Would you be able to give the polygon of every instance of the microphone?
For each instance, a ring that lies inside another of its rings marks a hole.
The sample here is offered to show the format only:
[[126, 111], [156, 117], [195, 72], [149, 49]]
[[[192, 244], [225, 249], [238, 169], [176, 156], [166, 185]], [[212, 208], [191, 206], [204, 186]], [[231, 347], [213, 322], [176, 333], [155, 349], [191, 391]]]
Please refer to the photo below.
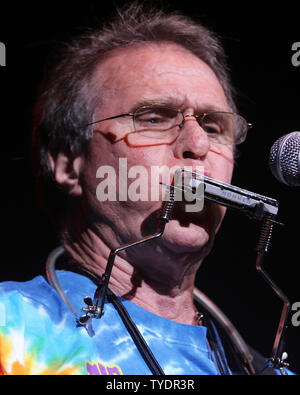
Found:
[[269, 159], [269, 165], [272, 173], [275, 178], [286, 185], [293, 187], [300, 187], [300, 131], [294, 131], [294, 132], [287, 134], [276, 140], [272, 147], [271, 147]]

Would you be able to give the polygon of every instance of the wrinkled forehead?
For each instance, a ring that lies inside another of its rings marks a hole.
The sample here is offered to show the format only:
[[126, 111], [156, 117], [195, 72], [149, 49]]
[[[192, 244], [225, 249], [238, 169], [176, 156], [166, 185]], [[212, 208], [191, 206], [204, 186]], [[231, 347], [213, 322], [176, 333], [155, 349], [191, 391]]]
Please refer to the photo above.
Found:
[[113, 51], [106, 59], [99, 64], [93, 78], [93, 86], [103, 90], [103, 103], [110, 101], [124, 101], [118, 104], [121, 110], [127, 111], [129, 102], [137, 100], [139, 96], [158, 98], [173, 97], [176, 105], [181, 102], [183, 106], [199, 106], [195, 101], [212, 102], [212, 107], [227, 109], [227, 100], [223, 89], [213, 70], [203, 61], [194, 54], [177, 44], [162, 42], [164, 43], [150, 43], [142, 46], [138, 45]]

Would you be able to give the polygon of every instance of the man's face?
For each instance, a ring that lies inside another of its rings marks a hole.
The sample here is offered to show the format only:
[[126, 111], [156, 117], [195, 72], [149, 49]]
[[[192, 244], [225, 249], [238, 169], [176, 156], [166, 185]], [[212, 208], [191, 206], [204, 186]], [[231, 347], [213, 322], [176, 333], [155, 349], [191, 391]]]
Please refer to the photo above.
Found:
[[[82, 178], [84, 197], [91, 220], [97, 226], [101, 221], [114, 223], [118, 233], [117, 238], [120, 244], [138, 240], [144, 235], [155, 231], [157, 212], [160, 208], [162, 201], [151, 201], [149, 193], [148, 201], [133, 201], [129, 198], [125, 201], [116, 201], [100, 202], [96, 195], [97, 187], [102, 180], [95, 177], [100, 166], [111, 166], [116, 170], [117, 180], [116, 187], [119, 192], [119, 170], [120, 158], [126, 158], [127, 171], [138, 164], [147, 170], [149, 177], [139, 178], [140, 187], [152, 188], [150, 177], [151, 167], [164, 165], [168, 167], [203, 166], [206, 175], [224, 182], [230, 182], [233, 168], [233, 158], [232, 147], [211, 144], [206, 134], [193, 117], [188, 117], [177, 139], [171, 143], [142, 147], [130, 146], [123, 137], [134, 130], [131, 116], [116, 119], [105, 121], [94, 125], [94, 135], [89, 148], [89, 152], [85, 159]], [[230, 111], [223, 89], [212, 70], [202, 61], [191, 53], [176, 45], [164, 43], [122, 50], [114, 53], [98, 67], [93, 79], [95, 85], [99, 83], [99, 89], [104, 89], [103, 101], [96, 112], [94, 121], [121, 114], [132, 112], [140, 106], [151, 104], [164, 104], [170, 107], [181, 110], [186, 115], [199, 114], [213, 110]], [[163, 239], [159, 241], [169, 250], [184, 254], [191, 250], [204, 257], [210, 248], [215, 233], [225, 213], [224, 208], [216, 205], [206, 204], [200, 213], [186, 213], [184, 203], [176, 203], [173, 218], [166, 227]], [[135, 179], [128, 179], [128, 188], [134, 180]]]

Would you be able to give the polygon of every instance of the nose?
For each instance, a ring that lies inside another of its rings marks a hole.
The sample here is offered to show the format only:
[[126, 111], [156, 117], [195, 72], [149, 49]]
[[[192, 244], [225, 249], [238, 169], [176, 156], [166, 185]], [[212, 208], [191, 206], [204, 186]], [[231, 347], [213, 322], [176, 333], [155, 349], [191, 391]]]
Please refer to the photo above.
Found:
[[194, 115], [185, 115], [183, 124], [179, 135], [176, 142], [174, 153], [175, 156], [180, 159], [190, 158], [195, 159], [205, 159], [206, 156], [210, 148], [210, 141], [206, 132], [202, 129]]

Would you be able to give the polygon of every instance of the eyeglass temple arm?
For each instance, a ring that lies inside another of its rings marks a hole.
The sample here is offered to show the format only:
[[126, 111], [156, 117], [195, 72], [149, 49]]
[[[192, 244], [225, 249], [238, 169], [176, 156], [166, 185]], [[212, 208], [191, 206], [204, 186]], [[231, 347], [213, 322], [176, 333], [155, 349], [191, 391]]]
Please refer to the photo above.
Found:
[[134, 116], [134, 114], [132, 113], [125, 113], [123, 114], [119, 114], [121, 115], [114, 116], [99, 120], [86, 124], [85, 126], [88, 126], [98, 123], [108, 120], [116, 119], [124, 116]]

